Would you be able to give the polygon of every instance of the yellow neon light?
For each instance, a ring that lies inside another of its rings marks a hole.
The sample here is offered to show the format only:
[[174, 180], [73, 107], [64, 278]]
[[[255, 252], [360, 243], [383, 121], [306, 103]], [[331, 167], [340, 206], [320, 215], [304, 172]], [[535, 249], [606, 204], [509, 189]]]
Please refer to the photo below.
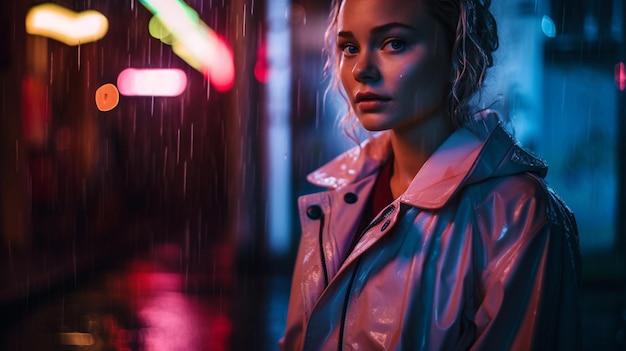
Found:
[[40, 35], [60, 41], [68, 45], [73, 46], [99, 40], [105, 35], [108, 29], [108, 21], [106, 17], [100, 13], [94, 10], [89, 10], [78, 13], [58, 5], [51, 3], [46, 3], [34, 6], [30, 9], [26, 16], [26, 29], [27, 33], [35, 35]]
[[174, 39], [169, 31], [161, 23], [159, 19], [155, 15], [150, 19], [148, 27], [150, 35], [155, 38], [158, 39], [164, 43], [172, 46]]

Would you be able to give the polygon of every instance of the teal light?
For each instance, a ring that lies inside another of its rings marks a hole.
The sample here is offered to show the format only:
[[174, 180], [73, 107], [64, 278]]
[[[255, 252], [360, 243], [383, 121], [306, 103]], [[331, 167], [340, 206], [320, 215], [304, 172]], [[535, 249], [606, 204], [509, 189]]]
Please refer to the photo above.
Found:
[[549, 16], [545, 15], [544, 15], [542, 19], [541, 24], [542, 30], [545, 35], [550, 38], [554, 38], [556, 35], [556, 27], [554, 22]]

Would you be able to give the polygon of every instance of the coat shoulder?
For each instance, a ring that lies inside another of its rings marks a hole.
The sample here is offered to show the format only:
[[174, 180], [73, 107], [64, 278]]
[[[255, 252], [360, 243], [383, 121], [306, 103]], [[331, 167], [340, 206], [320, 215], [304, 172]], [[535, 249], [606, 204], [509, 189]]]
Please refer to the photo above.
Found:
[[534, 234], [547, 229], [551, 232], [559, 232], [571, 237], [576, 243], [578, 236], [577, 229], [573, 213], [554, 191], [547, 185], [543, 179], [530, 173], [520, 173], [512, 175], [491, 178], [474, 184], [468, 185], [463, 192], [471, 203], [477, 228], [486, 240], [501, 241], [505, 235], [512, 240], [530, 240]]

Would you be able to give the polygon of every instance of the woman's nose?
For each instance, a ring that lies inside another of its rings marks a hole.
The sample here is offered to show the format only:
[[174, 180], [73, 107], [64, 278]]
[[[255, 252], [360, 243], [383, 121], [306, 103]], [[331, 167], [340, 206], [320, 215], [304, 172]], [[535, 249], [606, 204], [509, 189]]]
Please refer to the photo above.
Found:
[[360, 53], [358, 58], [356, 61], [352, 71], [355, 78], [358, 82], [374, 82], [380, 79], [380, 73], [373, 59], [370, 54], [364, 51]]

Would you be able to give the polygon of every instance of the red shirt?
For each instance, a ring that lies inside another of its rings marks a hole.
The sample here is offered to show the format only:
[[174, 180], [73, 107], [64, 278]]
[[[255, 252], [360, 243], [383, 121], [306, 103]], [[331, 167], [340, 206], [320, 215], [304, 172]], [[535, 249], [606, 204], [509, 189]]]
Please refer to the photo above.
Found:
[[392, 156], [382, 167], [380, 172], [377, 177], [372, 192], [367, 201], [363, 214], [361, 218], [359, 227], [353, 238], [352, 243], [346, 257], [349, 255], [360, 239], [367, 227], [374, 219], [377, 214], [390, 204], [394, 200], [390, 186], [390, 180], [392, 172], [393, 160]]

